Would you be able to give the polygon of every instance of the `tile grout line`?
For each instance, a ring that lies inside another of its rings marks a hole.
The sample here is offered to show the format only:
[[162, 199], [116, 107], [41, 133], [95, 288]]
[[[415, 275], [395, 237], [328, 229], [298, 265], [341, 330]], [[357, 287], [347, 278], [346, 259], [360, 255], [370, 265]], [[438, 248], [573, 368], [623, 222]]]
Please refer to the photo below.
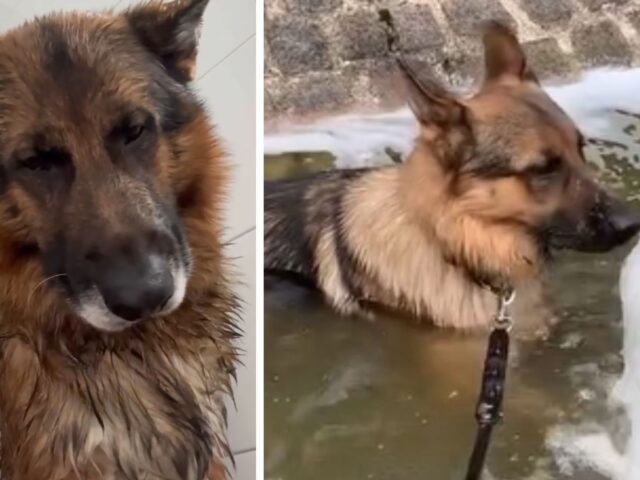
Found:
[[218, 67], [247, 43], [256, 36], [255, 32], [248, 37], [235, 47], [227, 54], [215, 64], [208, 69], [201, 75], [196, 79], [199, 81], [201, 80], [210, 73]]
[[230, 244], [239, 240], [253, 232], [256, 231], [257, 226], [253, 226], [238, 234], [225, 241], [225, 244], [229, 245]]
[[[223, 57], [212, 66], [206, 70], [203, 74], [198, 77], [197, 81], [200, 81], [222, 64], [237, 52], [241, 48], [256, 36], [256, 33], [254, 32], [237, 45]], [[225, 244], [230, 244], [239, 240], [243, 238], [247, 235], [256, 230], [256, 226], [254, 226], [245, 230], [225, 241]]]
[[232, 452], [234, 456], [238, 456], [250, 453], [256, 453], [256, 447], [251, 447], [247, 448]]

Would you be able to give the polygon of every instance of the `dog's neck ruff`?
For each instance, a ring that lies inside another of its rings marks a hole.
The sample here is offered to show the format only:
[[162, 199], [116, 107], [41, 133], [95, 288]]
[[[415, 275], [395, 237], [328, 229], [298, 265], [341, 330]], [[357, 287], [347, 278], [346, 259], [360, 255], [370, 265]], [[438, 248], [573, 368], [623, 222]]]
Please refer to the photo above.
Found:
[[232, 342], [238, 335], [236, 328], [237, 301], [221, 287], [199, 302], [189, 302], [167, 318], [154, 319], [152, 325], [95, 340], [94, 351], [70, 351], [62, 338], [57, 345], [48, 341], [44, 351], [35, 351], [34, 346], [44, 340], [31, 339], [28, 344], [21, 337], [14, 337], [1, 343], [0, 381], [11, 388], [0, 394], [0, 409], [2, 413], [3, 457], [9, 469], [3, 468], [10, 478], [48, 478], [56, 480], [79, 472], [79, 478], [92, 478], [100, 472], [107, 478], [155, 478], [203, 480], [214, 459], [226, 457], [224, 398], [232, 392], [231, 380], [237, 355]]
[[[465, 268], [447, 261], [446, 254], [429, 228], [420, 224], [404, 206], [401, 199], [400, 171], [396, 168], [389, 168], [371, 172], [357, 181], [358, 185], [344, 198], [343, 232], [346, 243], [363, 270], [377, 285], [375, 291], [364, 293], [373, 296], [374, 303], [380, 295], [382, 304], [397, 305], [418, 317], [428, 318], [439, 326], [471, 329], [488, 326], [495, 304], [495, 295], [471, 279]], [[326, 278], [337, 278], [328, 274]]]
[[506, 279], [495, 277], [493, 279], [489, 279], [485, 276], [478, 275], [473, 272], [468, 273], [471, 277], [473, 282], [479, 287], [489, 291], [498, 298], [499, 302], [504, 302], [508, 301], [509, 306], [515, 298], [515, 290]]

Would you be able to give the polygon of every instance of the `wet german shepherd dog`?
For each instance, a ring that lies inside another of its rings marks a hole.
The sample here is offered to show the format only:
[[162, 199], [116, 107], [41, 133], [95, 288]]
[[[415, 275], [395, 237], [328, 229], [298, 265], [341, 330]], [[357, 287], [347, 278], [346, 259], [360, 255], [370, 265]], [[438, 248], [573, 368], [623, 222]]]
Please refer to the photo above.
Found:
[[236, 356], [234, 346], [236, 307], [221, 245], [221, 216], [227, 167], [204, 107], [191, 89], [200, 27], [207, 0], [180, 0], [170, 3], [151, 1], [119, 14], [57, 14], [36, 19], [0, 37], [0, 269], [0, 421], [3, 480], [130, 479], [202, 480], [225, 477], [222, 460], [226, 454], [224, 398], [230, 391]]
[[551, 248], [585, 251], [607, 251], [625, 242], [640, 229], [640, 219], [598, 186], [591, 178], [582, 152], [584, 141], [576, 126], [540, 87], [513, 32], [503, 25], [491, 22], [484, 34], [486, 77], [480, 90], [470, 98], [458, 98], [428, 80], [420, 79], [401, 61], [410, 109], [419, 122], [419, 133], [413, 150], [403, 164], [380, 168], [334, 171], [300, 179], [270, 183], [265, 186], [265, 268], [268, 272], [293, 274], [318, 286], [334, 309], [347, 314], [367, 310], [372, 304], [405, 312], [439, 326], [466, 329], [488, 326], [497, 306], [493, 290], [509, 285], [517, 289], [516, 312], [539, 315], [542, 302], [540, 278]]

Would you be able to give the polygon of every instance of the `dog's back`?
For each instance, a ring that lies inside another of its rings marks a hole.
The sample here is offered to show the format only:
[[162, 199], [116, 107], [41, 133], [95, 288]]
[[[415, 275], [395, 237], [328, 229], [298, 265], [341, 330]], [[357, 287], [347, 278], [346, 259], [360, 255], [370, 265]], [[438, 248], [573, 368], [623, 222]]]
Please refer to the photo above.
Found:
[[342, 201], [345, 194], [354, 180], [367, 173], [371, 169], [355, 169], [331, 171], [296, 179], [266, 182], [265, 186], [264, 251], [265, 262], [264, 267], [267, 272], [296, 276], [302, 280], [316, 284], [317, 266], [316, 254], [321, 232], [330, 232], [338, 237], [341, 231]]

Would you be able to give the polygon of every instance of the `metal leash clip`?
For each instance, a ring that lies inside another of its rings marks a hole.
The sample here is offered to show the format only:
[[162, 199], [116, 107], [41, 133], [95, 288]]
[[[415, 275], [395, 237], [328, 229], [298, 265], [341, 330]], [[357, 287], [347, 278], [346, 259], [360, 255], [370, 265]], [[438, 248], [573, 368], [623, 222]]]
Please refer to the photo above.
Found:
[[481, 390], [476, 407], [476, 419], [478, 428], [473, 450], [468, 467], [466, 480], [477, 480], [481, 478], [489, 444], [493, 427], [502, 419], [502, 404], [508, 364], [509, 342], [510, 344], [509, 333], [513, 323], [510, 308], [515, 299], [515, 292], [512, 288], [498, 296], [498, 310], [494, 318], [494, 325], [489, 337], [482, 378]]
[[499, 299], [498, 310], [494, 320], [494, 329], [504, 330], [508, 332], [511, 330], [513, 323], [513, 319], [511, 313], [511, 306], [515, 300], [516, 294], [514, 289], [510, 289], [498, 297]]

